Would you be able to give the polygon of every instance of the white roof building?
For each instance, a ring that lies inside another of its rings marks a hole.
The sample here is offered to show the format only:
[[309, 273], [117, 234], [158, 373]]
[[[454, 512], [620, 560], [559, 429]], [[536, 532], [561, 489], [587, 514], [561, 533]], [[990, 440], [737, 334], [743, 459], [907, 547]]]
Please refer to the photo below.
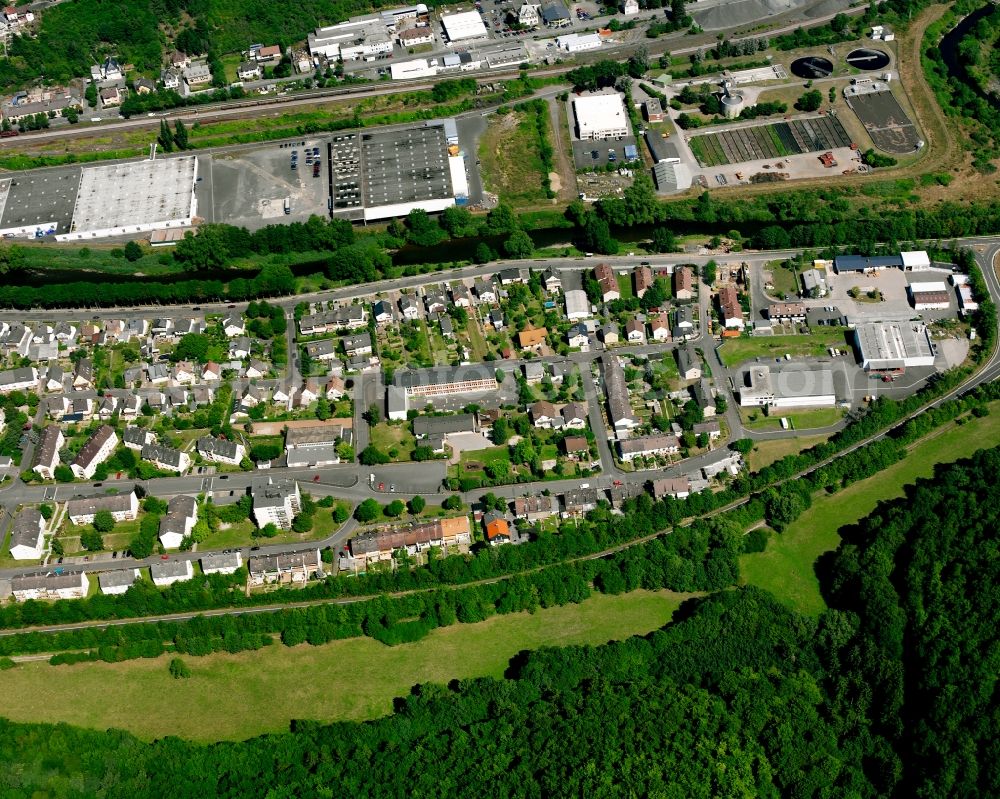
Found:
[[422, 78], [436, 75], [438, 71], [436, 65], [432, 65], [428, 59], [418, 59], [399, 63], [391, 63], [390, 70], [391, 79], [396, 80], [400, 80]]
[[442, 16], [442, 22], [447, 38], [451, 42], [487, 37], [488, 33], [481, 15], [477, 10]]
[[621, 137], [629, 135], [628, 120], [621, 93], [613, 93], [579, 97], [573, 101], [577, 124], [578, 135], [581, 140], [597, 140]]
[[583, 34], [571, 33], [556, 38], [556, 44], [558, 48], [569, 53], [598, 49], [601, 47], [602, 41], [598, 33], [587, 33]]
[[935, 358], [934, 351], [926, 326], [920, 323], [908, 322], [879, 322], [859, 325], [854, 332], [862, 367], [867, 371], [904, 369], [910, 367], [933, 366]]
[[566, 291], [564, 296], [565, 300], [567, 318], [571, 320], [587, 319], [590, 315], [590, 305], [585, 291], [581, 289], [572, 289]]
[[836, 402], [833, 373], [826, 369], [796, 369], [771, 372], [769, 366], [761, 364], [752, 366], [744, 375], [739, 387], [740, 405], [744, 407], [758, 407], [769, 406], [779, 409], [788, 409], [812, 407], [833, 407]]

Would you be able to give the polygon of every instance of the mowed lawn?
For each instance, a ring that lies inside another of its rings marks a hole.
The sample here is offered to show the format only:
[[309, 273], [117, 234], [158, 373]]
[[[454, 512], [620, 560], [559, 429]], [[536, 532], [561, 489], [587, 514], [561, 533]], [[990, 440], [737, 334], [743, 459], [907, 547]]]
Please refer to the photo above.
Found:
[[742, 581], [767, 589], [794, 609], [817, 616], [825, 607], [813, 566], [823, 553], [836, 549], [840, 541], [838, 531], [841, 527], [855, 523], [872, 511], [880, 501], [903, 496], [903, 486], [914, 483], [917, 478], [932, 476], [935, 465], [970, 456], [979, 449], [995, 445], [1000, 439], [1000, 403], [992, 403], [990, 416], [980, 419], [972, 419], [962, 425], [948, 424], [939, 435], [933, 435], [914, 446], [904, 460], [866, 480], [860, 481], [833, 495], [817, 495], [811, 508], [781, 534], [772, 536], [765, 552], [741, 556], [740, 562]]
[[828, 348], [843, 348], [848, 345], [844, 329], [838, 328], [823, 329], [819, 328], [807, 334], [742, 337], [726, 340], [718, 349], [719, 357], [727, 367], [732, 367], [757, 357], [766, 358], [783, 358], [786, 353], [794, 357], [819, 357], [828, 356]]
[[121, 727], [145, 739], [173, 735], [198, 741], [241, 739], [264, 733], [286, 730], [292, 718], [328, 721], [370, 719], [391, 713], [392, 699], [407, 694], [413, 684], [483, 676], [501, 677], [513, 656], [522, 650], [576, 644], [598, 644], [656, 630], [668, 622], [679, 605], [690, 596], [664, 591], [638, 591], [616, 596], [597, 594], [580, 604], [496, 617], [481, 623], [440, 628], [421, 641], [391, 648], [365, 637], [313, 647], [305, 644], [290, 649], [278, 644], [257, 652], [184, 658], [193, 676], [177, 681], [168, 674], [168, 657], [111, 664], [91, 663], [54, 667], [45, 662], [27, 662], [3, 673], [4, 692], [3, 715], [18, 721], [63, 722], [93, 728]]
[[814, 435], [810, 436], [799, 436], [791, 438], [767, 440], [755, 442], [754, 447], [748, 457], [748, 463], [751, 471], [757, 471], [779, 460], [787, 455], [799, 453], [827, 440], [830, 436], [824, 435]]

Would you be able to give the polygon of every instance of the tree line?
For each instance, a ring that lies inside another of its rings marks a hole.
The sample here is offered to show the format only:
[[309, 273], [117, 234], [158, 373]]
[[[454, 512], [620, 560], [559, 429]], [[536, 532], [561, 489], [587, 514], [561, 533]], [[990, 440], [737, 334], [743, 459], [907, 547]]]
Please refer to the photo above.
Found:
[[[290, 731], [237, 742], [197, 745], [169, 737], [148, 745], [125, 733], [0, 721], [0, 747], [13, 797], [27, 796], [58, 781], [110, 796], [189, 793], [188, 787], [214, 796], [319, 795], [328, 784], [355, 795], [390, 796], [433, 788], [437, 794], [522, 795], [527, 784], [537, 796], [634, 795], [830, 797], [986, 796], [1000, 791], [992, 652], [998, 644], [1000, 566], [995, 554], [1000, 505], [985, 501], [1000, 479], [1000, 447], [939, 468], [933, 478], [909, 487], [905, 498], [883, 503], [862, 522], [845, 530], [838, 551], [819, 569], [828, 607], [818, 618], [796, 614], [759, 589], [743, 586], [688, 601], [665, 628], [601, 646], [550, 647], [516, 655], [503, 677], [417, 685], [395, 702], [393, 715], [362, 723], [293, 722]], [[283, 613], [281, 637], [286, 644], [335, 639], [354, 625], [391, 643], [417, 638], [428, 621], [474, 621], [507, 608], [581, 599], [588, 589], [568, 565], [545, 571], [559, 588], [518, 576], [508, 589], [491, 586], [468, 601], [457, 592], [430, 607], [425, 597], [380, 598], [366, 609], [329, 605]], [[653, 585], [659, 576], [652, 559], [630, 551], [622, 580]], [[235, 637], [218, 619], [197, 619], [199, 638], [210, 641]], [[595, 585], [616, 591], [613, 578], [593, 564]], [[490, 607], [485, 598], [502, 594], [507, 605]], [[273, 621], [254, 618], [247, 623], [268, 629]], [[156, 646], [134, 641], [135, 651]]]

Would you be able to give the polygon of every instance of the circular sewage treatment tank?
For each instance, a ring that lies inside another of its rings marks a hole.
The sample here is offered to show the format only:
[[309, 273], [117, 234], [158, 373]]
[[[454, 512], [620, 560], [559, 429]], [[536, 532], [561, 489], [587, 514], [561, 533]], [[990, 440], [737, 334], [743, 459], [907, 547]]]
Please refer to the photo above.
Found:
[[744, 97], [738, 93], [734, 93], [729, 95], [724, 95], [721, 99], [721, 103], [725, 117], [730, 119], [738, 117], [745, 106]]
[[809, 79], [813, 79], [829, 77], [832, 73], [833, 69], [833, 65], [830, 60], [822, 57], [810, 56], [797, 59], [791, 63], [790, 68], [793, 75], [800, 78]]
[[888, 54], [880, 50], [861, 48], [850, 52], [846, 58], [849, 65], [856, 69], [867, 71], [873, 71], [882, 69], [888, 65], [890, 60]]

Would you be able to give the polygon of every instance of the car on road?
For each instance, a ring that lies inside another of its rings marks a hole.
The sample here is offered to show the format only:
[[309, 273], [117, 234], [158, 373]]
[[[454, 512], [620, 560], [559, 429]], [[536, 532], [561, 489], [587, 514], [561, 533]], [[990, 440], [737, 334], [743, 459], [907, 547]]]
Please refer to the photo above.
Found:
[[380, 482], [378, 486], [378, 490], [381, 491], [385, 490], [384, 489], [384, 482]]
[[390, 493], [395, 493], [396, 489], [395, 485], [391, 483], [390, 488]]
[[164, 554], [160, 556], [161, 558], [161, 560], [168, 560], [169, 558], [169, 556], [165, 554]]
[[598, 149], [597, 151], [596, 149], [591, 151], [591, 156], [593, 160], [598, 160], [600, 155]]
[[93, 484], [94, 489], [95, 488], [98, 488], [103, 486], [103, 482], [97, 482]]
[[229, 479], [229, 475], [221, 475], [219, 479], [222, 480], [224, 480]]
[[313, 478], [313, 482], [319, 482], [320, 478], [320, 476], [319, 474], [315, 474]]

